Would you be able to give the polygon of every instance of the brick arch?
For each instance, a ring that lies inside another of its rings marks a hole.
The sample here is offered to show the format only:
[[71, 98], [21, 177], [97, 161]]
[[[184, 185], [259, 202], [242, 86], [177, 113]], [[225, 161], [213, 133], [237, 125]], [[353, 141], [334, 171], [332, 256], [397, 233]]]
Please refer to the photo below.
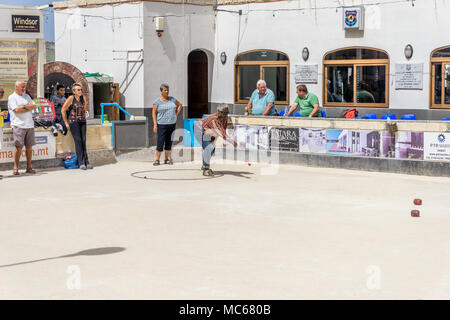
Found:
[[[44, 65], [44, 78], [52, 73], [62, 73], [73, 79], [76, 82], [81, 84], [86, 101], [89, 106], [89, 88], [87, 80], [83, 74], [79, 69], [69, 63], [57, 61], [55, 62], [49, 62]], [[37, 95], [37, 76], [35, 71], [28, 80], [26, 90], [29, 95], [34, 99]]]

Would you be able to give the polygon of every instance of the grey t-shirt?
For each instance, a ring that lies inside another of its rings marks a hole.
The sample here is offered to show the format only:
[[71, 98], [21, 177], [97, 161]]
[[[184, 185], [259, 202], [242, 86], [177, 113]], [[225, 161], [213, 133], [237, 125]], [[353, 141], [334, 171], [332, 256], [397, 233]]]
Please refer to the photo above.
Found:
[[170, 96], [169, 97], [168, 102], [166, 102], [162, 101], [160, 97], [152, 103], [157, 106], [157, 123], [160, 124], [175, 124], [177, 119], [176, 112], [177, 108], [176, 103], [176, 99]]

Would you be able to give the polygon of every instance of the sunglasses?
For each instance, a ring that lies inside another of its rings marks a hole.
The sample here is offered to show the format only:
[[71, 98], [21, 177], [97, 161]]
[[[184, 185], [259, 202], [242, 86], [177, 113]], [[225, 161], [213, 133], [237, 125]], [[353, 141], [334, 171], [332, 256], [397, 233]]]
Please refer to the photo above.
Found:
[[75, 91], [84, 91], [81, 89], [75, 89]]

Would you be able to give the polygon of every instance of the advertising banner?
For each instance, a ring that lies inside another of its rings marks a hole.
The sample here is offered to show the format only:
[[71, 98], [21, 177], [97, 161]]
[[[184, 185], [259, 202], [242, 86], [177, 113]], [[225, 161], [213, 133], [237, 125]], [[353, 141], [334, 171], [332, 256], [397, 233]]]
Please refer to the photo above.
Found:
[[0, 82], [5, 81], [27, 80], [36, 69], [36, 63], [37, 59], [36, 54], [36, 42], [32, 40], [20, 40], [0, 39]]
[[[33, 154], [32, 159], [34, 160], [51, 159], [56, 158], [56, 141], [54, 137], [51, 132], [35, 132], [35, 138], [36, 144], [33, 148]], [[0, 154], [0, 163], [6, 163], [14, 161], [14, 151], [15, 149], [13, 135], [12, 133], [4, 133], [1, 145]], [[25, 161], [25, 148], [23, 148], [23, 156], [21, 157], [21, 161]]]
[[424, 159], [429, 160], [450, 161], [450, 133], [426, 132], [424, 135]]
[[279, 151], [288, 151], [299, 152], [299, 130], [300, 129], [296, 128], [271, 127], [269, 131], [270, 146], [270, 150]]

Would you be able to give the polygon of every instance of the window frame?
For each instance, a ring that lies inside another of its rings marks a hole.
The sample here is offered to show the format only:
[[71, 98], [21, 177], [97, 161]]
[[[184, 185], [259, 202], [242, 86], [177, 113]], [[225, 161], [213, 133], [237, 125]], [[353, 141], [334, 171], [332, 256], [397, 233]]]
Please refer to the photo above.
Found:
[[[389, 65], [390, 67], [389, 56], [386, 51], [380, 49], [367, 47], [361, 47], [346, 47], [330, 51], [324, 54], [323, 59], [323, 75], [322, 98], [322, 105], [328, 107], [347, 107], [382, 108], [389, 108]], [[385, 77], [385, 103], [357, 103], [357, 79], [356, 72], [357, 68], [362, 66], [383, 66], [386, 68]], [[328, 69], [329, 66], [349, 66], [349, 65], [353, 66], [353, 72], [354, 76], [353, 85], [353, 102], [327, 102], [327, 91]], [[386, 59], [359, 59], [337, 60], [326, 60], [327, 56], [338, 51], [349, 49], [365, 49], [383, 52], [388, 58]]]
[[[445, 104], [445, 88], [444, 81], [445, 69], [445, 65], [450, 65], [450, 57], [445, 58], [441, 57], [433, 58], [433, 56], [436, 52], [450, 47], [450, 45], [437, 48], [431, 52], [430, 57], [430, 83], [429, 106], [430, 109], [450, 109], [450, 104]], [[435, 67], [433, 67], [437, 64], [442, 64], [441, 71], [441, 79], [442, 83], [441, 92], [441, 104], [434, 104], [435, 90]]]
[[[287, 54], [283, 52], [275, 50], [263, 49], [257, 49], [253, 50], [247, 51], [237, 54], [235, 58], [234, 65], [234, 99], [235, 103], [240, 104], [247, 104], [250, 100], [240, 100], [240, 94], [239, 90], [240, 80], [239, 74], [240, 70], [239, 66], [259, 66], [260, 71], [260, 75], [259, 79], [264, 79], [264, 67], [286, 67], [286, 100], [281, 101], [276, 99], [275, 104], [278, 105], [289, 105], [290, 75], [290, 60]], [[282, 54], [287, 57], [287, 60], [257, 61], [258, 60], [250, 61], [237, 61], [239, 56], [253, 52], [259, 52], [257, 51], [273, 52]], [[255, 90], [256, 88], [256, 81], [255, 83]]]

